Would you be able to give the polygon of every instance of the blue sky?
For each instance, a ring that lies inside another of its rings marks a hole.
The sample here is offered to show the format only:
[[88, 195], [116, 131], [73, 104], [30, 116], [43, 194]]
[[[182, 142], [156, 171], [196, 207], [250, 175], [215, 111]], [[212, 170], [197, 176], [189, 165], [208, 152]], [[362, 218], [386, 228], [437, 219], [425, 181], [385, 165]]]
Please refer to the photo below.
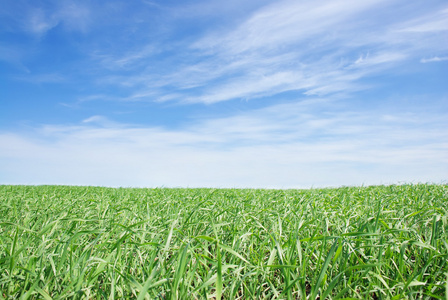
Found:
[[445, 1], [364, 0], [271, 1], [267, 0], [189, 1], [170, 0], [166, 1], [45, 1], [5, 0], [0, 10], [0, 184], [56, 184], [153, 187], [224, 187], [293, 188], [426, 182], [445, 183], [448, 177], [448, 5]]

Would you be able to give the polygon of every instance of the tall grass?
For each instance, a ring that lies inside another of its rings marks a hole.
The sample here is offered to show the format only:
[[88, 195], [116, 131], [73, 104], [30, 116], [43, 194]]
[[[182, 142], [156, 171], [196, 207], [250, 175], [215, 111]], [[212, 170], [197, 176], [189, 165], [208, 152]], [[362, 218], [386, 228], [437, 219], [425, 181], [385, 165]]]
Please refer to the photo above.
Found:
[[191, 189], [140, 189], [45, 186], [0, 186], [0, 299], [122, 299], [336, 299], [346, 298], [363, 299], [446, 299], [448, 268], [448, 187], [444, 185], [403, 185], [398, 186], [356, 187], [333, 189], [287, 190]]

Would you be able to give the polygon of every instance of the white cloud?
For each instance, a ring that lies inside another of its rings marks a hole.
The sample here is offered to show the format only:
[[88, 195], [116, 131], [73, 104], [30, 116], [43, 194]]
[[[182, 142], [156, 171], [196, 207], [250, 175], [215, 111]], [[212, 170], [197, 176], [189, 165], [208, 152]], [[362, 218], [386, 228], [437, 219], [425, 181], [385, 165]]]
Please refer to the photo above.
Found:
[[[310, 102], [281, 104], [253, 111], [220, 118], [200, 120], [182, 129], [166, 129], [162, 127], [146, 127], [115, 123], [102, 116], [94, 116], [75, 126], [49, 125], [38, 128], [32, 133], [0, 132], [0, 160], [2, 164], [1, 183], [64, 184], [79, 184], [117, 186], [144, 186], [273, 187], [279, 188], [394, 183], [402, 181], [439, 182], [446, 179], [448, 163], [448, 137], [445, 118], [416, 111], [405, 111], [401, 113], [381, 110], [366, 112], [348, 110], [324, 99], [315, 99]], [[329, 108], [321, 113], [322, 106]]]
[[141, 49], [133, 50], [127, 53], [119, 55], [104, 54], [100, 54], [96, 53], [92, 54], [92, 58], [100, 61], [103, 66], [108, 69], [124, 69], [128, 68], [135, 67], [135, 64], [144, 64], [146, 59], [160, 52], [160, 50], [157, 50], [155, 46], [151, 45], [145, 45]]
[[367, 66], [372, 67], [377, 65], [395, 63], [406, 59], [407, 55], [403, 53], [395, 52], [384, 52], [382, 53], [376, 53], [376, 55], [372, 56], [368, 54], [364, 56], [361, 56], [354, 62], [355, 63], [347, 68], [358, 67], [365, 67]]
[[[293, 90], [302, 91], [304, 95], [329, 95], [341, 93], [349, 94], [372, 87], [362, 79], [385, 72], [400, 72], [399, 66], [407, 61], [421, 58], [430, 53], [444, 53], [447, 47], [436, 34], [446, 27], [440, 26], [446, 18], [446, 10], [435, 7], [431, 9], [426, 7], [419, 18], [415, 14], [403, 13], [408, 4], [397, 1], [350, 1], [344, 0], [330, 1], [295, 1], [285, 0], [266, 5], [254, 11], [245, 18], [240, 17], [230, 25], [204, 31], [205, 35], [197, 37], [196, 41], [190, 42], [196, 35], [186, 41], [176, 41], [176, 47], [184, 49], [181, 54], [169, 54], [160, 61], [152, 56], [165, 51], [152, 42], [137, 48], [131, 48], [124, 55], [95, 57], [111, 69], [126, 68], [134, 72], [125, 76], [119, 74], [106, 76], [98, 81], [104, 84], [118, 85], [129, 91], [129, 96], [114, 99], [128, 101], [168, 101], [212, 103], [234, 99], [254, 99]], [[394, 11], [401, 11], [395, 18], [381, 17]]]
[[47, 16], [43, 10], [38, 8], [32, 11], [30, 16], [29, 21], [28, 27], [31, 32], [35, 34], [40, 35], [44, 34], [49, 30], [53, 28], [58, 25], [59, 21], [57, 18]]
[[408, 21], [401, 25], [402, 29], [401, 27], [398, 31], [407, 32], [423, 33], [430, 32], [435, 32], [448, 31], [448, 8], [445, 8]]
[[204, 96], [196, 97], [191, 98], [190, 102], [197, 102], [212, 103], [237, 98], [256, 98], [269, 95], [274, 91], [278, 93], [290, 90], [298, 89], [297, 82], [301, 76], [300, 74], [291, 72], [277, 72], [277, 73], [266, 75], [256, 75], [240, 78], [232, 78], [229, 84], [224, 84], [206, 91]]
[[[302, 1], [300, 2], [288, 0], [274, 3], [259, 10], [252, 15], [247, 21], [242, 24], [235, 30], [222, 36], [217, 34], [211, 35], [201, 40], [195, 44], [195, 47], [203, 49], [216, 48], [233, 53], [239, 53], [247, 51], [253, 51], [266, 48], [271, 49], [281, 48], [283, 46], [303, 42], [311, 36], [321, 35], [323, 39], [331, 39], [331, 35], [327, 32], [334, 32], [335, 28], [339, 30], [346, 30], [349, 25], [348, 20], [355, 15], [372, 7], [380, 5], [382, 1], [352, 1], [342, 0], [327, 2], [329, 1]], [[323, 43], [321, 39], [318, 43]]]
[[55, 2], [48, 6], [40, 5], [39, 4], [23, 5], [23, 11], [18, 15], [13, 17], [21, 21], [25, 30], [35, 35], [40, 37], [44, 35], [52, 29], [61, 24], [68, 30], [79, 31], [83, 32], [87, 31], [91, 20], [90, 8], [87, 6], [78, 2], [70, 1], [65, 1], [61, 2]]
[[423, 58], [419, 61], [422, 63], [439, 62], [448, 60], [448, 57], [440, 57], [436, 56], [434, 57], [426, 59], [428, 58]]

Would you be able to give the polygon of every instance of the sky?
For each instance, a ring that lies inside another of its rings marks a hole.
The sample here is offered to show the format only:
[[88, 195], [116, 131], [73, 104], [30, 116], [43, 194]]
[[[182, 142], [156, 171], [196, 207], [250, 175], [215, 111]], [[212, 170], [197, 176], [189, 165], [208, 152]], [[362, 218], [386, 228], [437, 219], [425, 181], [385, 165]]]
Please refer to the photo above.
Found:
[[0, 184], [51, 184], [123, 187], [303, 188], [415, 183], [448, 183], [448, 3], [443, 0], [412, 1], [402, 0], [244, 0], [153, 0], [118, 1], [58, 0], [3, 0], [0, 9]]

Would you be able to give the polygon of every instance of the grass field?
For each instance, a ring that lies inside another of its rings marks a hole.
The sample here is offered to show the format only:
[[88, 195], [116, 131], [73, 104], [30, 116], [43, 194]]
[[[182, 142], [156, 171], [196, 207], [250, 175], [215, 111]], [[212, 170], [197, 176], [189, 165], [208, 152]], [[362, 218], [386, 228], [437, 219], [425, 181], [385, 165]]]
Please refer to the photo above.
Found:
[[47, 186], [0, 186], [0, 299], [130, 299], [339, 299], [344, 298], [367, 299], [446, 299], [448, 270], [448, 187], [444, 185], [420, 185], [409, 185], [300, 190], [180, 189], [147, 189]]

